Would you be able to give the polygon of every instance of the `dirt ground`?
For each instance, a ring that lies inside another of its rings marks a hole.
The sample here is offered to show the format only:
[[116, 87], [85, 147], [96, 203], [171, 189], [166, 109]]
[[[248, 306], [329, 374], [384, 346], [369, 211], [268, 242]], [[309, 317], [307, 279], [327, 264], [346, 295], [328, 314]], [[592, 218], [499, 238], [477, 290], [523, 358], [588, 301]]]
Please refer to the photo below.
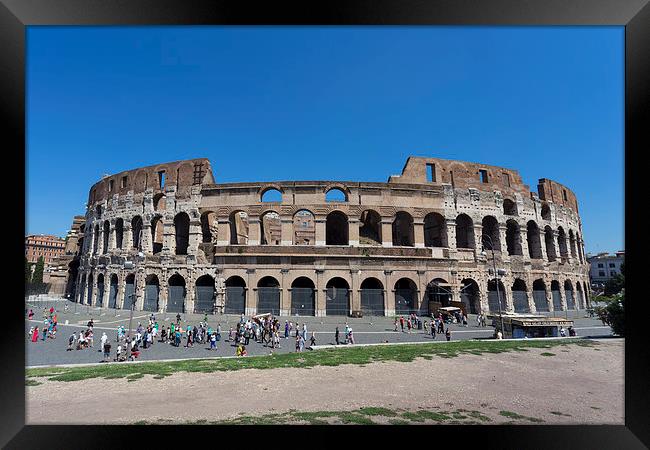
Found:
[[[489, 423], [510, 423], [514, 420], [499, 414], [506, 411], [542, 420], [544, 424], [624, 424], [624, 341], [619, 339], [597, 341], [593, 347], [570, 346], [486, 355], [464, 355], [454, 358], [419, 359], [411, 363], [385, 362], [359, 366], [348, 365], [302, 369], [283, 368], [263, 370], [255, 369], [210, 373], [179, 373], [159, 380], [149, 376], [130, 382], [125, 379], [94, 379], [72, 382], [45, 381], [40, 385], [27, 387], [26, 424], [127, 424], [145, 420], [150, 423], [189, 423], [230, 419], [242, 415], [255, 416], [292, 410], [305, 411], [329, 411], [352, 410], [366, 406], [415, 411], [421, 408], [432, 410], [462, 409], [479, 412], [492, 419]], [[513, 422], [531, 424], [528, 419]], [[138, 415], [129, 417], [136, 410]]]

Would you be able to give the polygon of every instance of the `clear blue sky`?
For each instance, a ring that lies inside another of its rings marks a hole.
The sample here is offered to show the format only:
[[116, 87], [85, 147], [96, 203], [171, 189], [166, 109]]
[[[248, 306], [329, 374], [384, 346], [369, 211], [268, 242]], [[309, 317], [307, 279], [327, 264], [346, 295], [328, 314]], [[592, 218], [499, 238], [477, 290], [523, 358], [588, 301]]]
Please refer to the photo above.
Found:
[[65, 235], [75, 214], [83, 214], [89, 188], [105, 174], [186, 158], [209, 157], [217, 182], [331, 179], [385, 182], [391, 174], [399, 174], [409, 155], [466, 160], [516, 169], [534, 191], [539, 178], [549, 178], [569, 186], [578, 196], [587, 252], [623, 249], [624, 177], [624, 27], [92, 27], [29, 27], [27, 33], [27, 233]]

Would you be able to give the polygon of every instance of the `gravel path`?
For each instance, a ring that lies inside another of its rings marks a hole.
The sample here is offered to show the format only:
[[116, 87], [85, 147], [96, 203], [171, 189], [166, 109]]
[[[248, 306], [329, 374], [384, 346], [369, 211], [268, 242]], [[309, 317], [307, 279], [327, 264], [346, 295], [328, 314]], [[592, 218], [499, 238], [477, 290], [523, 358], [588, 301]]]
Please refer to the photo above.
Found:
[[[174, 422], [223, 420], [241, 415], [261, 415], [291, 410], [311, 411], [350, 410], [365, 406], [380, 406], [394, 409], [415, 410], [419, 408], [465, 409], [479, 411], [492, 419], [492, 423], [511, 422], [499, 411], [508, 411], [543, 420], [545, 424], [624, 424], [624, 343], [622, 339], [599, 340], [594, 347], [569, 346], [498, 354], [468, 355], [448, 359], [434, 356], [431, 360], [419, 359], [410, 363], [388, 362], [357, 366], [317, 367], [309, 369], [249, 369], [231, 372], [203, 373], [179, 373], [163, 379], [154, 379], [150, 376], [131, 382], [121, 379], [92, 379], [74, 382], [45, 381], [42, 385], [26, 387], [27, 424], [120, 424], [140, 421], [159, 422], [170, 420]], [[532, 423], [521, 419], [517, 423]], [[554, 356], [543, 356], [544, 351]]]

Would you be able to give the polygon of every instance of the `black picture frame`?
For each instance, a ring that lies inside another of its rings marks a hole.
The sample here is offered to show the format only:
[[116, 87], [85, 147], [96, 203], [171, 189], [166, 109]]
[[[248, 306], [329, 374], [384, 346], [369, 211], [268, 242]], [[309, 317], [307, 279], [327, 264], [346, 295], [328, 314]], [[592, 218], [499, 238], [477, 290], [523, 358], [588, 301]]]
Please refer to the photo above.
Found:
[[[7, 239], [5, 245], [17, 258], [19, 250], [24, 254], [24, 215], [25, 199], [8, 188], [12, 176], [25, 185], [21, 173], [25, 174], [25, 73], [26, 25], [240, 25], [516, 25], [625, 25], [625, 194], [629, 205], [643, 205], [644, 182], [642, 156], [650, 148], [647, 130], [650, 124], [650, 7], [647, 0], [403, 0], [337, 0], [294, 3], [270, 2], [187, 0], [0, 0], [0, 113], [2, 117], [6, 200], [11, 200], [5, 211], [5, 221], [15, 239]], [[416, 445], [433, 446], [464, 443], [499, 448], [643, 448], [650, 445], [648, 370], [648, 350], [641, 322], [645, 317], [644, 300], [634, 276], [641, 252], [639, 244], [626, 248], [627, 287], [625, 361], [625, 426], [457, 426], [408, 428], [396, 427], [353, 427], [352, 433], [330, 433], [331, 428], [309, 427], [278, 427], [282, 437], [272, 439], [273, 445], [312, 445], [316, 435], [338, 441], [338, 445], [350, 445], [349, 439], [380, 439], [384, 444], [403, 445], [416, 433]], [[4, 448], [78, 448], [85, 446], [93, 448], [151, 446], [151, 440], [165, 439], [158, 446], [181, 439], [189, 445], [217, 442], [226, 446], [225, 441], [213, 441], [216, 435], [246, 436], [249, 430], [206, 427], [186, 427], [183, 435], [178, 434], [179, 427], [75, 426], [25, 426], [24, 325], [20, 319], [24, 311], [15, 294], [4, 297], [3, 345], [8, 351], [3, 351], [1, 390], [3, 402], [0, 443]], [[634, 243], [641, 234], [642, 219], [626, 208], [626, 239]], [[97, 405], [88, 405], [88, 415], [101, 413]], [[608, 174], [593, 174], [595, 183], [606, 179]], [[10, 258], [8, 266], [17, 272], [17, 259]], [[124, 414], [137, 415], [136, 405]]]

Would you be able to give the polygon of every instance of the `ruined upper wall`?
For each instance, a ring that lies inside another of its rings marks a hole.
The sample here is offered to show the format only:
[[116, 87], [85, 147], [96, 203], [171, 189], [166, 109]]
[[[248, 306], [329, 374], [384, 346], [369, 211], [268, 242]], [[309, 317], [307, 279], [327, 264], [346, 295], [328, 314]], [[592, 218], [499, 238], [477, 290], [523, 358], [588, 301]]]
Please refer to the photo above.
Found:
[[[191, 186], [195, 185], [214, 184], [214, 179], [210, 163], [207, 158], [198, 158], [196, 159], [184, 160], [154, 165], [122, 172], [105, 177], [91, 187], [88, 201], [90, 205], [111, 198], [114, 194], [126, 195], [130, 190], [135, 195], [144, 193], [148, 188], [156, 191], [161, 191], [168, 186], [176, 186], [176, 198], [189, 198]], [[164, 187], [161, 187], [160, 173], [164, 172]]]
[[[526, 197], [531, 197], [529, 185], [524, 184], [518, 171], [484, 164], [435, 158], [409, 157], [400, 176], [391, 176], [387, 183], [430, 184], [450, 184], [455, 188], [472, 188], [484, 191], [491, 191], [498, 190], [507, 196], [514, 193], [519, 193]], [[543, 178], [538, 183], [538, 195], [540, 200], [549, 201], [566, 207], [578, 214], [577, 200], [572, 191], [565, 186], [551, 180]]]

